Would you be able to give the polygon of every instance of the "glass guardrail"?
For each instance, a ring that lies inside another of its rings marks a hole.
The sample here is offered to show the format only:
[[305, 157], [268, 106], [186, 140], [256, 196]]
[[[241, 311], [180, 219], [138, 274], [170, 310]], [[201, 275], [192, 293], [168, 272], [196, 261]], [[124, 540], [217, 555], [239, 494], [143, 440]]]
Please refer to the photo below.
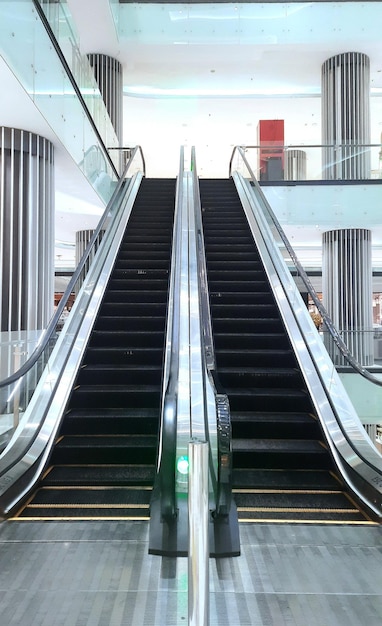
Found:
[[[340, 145], [335, 144], [297, 145], [279, 145], [275, 143], [269, 142], [267, 144], [246, 146], [242, 146], [248, 163], [253, 173], [259, 182], [310, 181], [382, 180], [382, 143], [366, 144], [345, 143]], [[237, 152], [233, 156], [234, 161], [230, 164], [230, 171], [235, 170], [245, 175], [247, 168]]]
[[[302, 291], [309, 295], [317, 313], [311, 316], [313, 323], [308, 325], [304, 323], [304, 336], [308, 346], [313, 346], [317, 353], [317, 363], [322, 363], [319, 367], [320, 376], [325, 378], [325, 386], [340, 405], [342, 398], [342, 393], [338, 383], [338, 372], [351, 373], [355, 374], [362, 383], [363, 393], [370, 398], [379, 398], [382, 384], [382, 377], [369, 366], [375, 352], [375, 342], [379, 341], [379, 334], [373, 330], [357, 329], [351, 332], [343, 332], [335, 327], [325, 308], [314, 289], [309, 278], [300, 263], [266, 199], [256, 179], [246, 158], [246, 152], [239, 147], [235, 149], [240, 155], [233, 154], [232, 163], [241, 158], [243, 162], [241, 168], [243, 178], [250, 181], [250, 185], [257, 189], [256, 197], [261, 206], [261, 213], [275, 243], [285, 263], [285, 267], [292, 276], [293, 281], [288, 291], [288, 299], [293, 309], [302, 313], [303, 301], [300, 295]], [[361, 422], [367, 423], [367, 415], [363, 416], [361, 412], [357, 406], [358, 415]], [[323, 349], [322, 357], [319, 356]]]
[[[134, 180], [136, 170], [144, 171], [143, 155], [140, 147], [136, 147], [133, 151], [123, 176], [120, 180], [108, 205], [89, 243], [47, 328], [38, 330], [0, 332], [1, 377], [0, 382], [0, 433], [2, 429], [1, 424], [11, 424], [12, 431], [19, 425], [38, 384], [42, 373], [48, 364], [49, 358], [59, 340], [65, 345], [69, 345], [73, 338], [67, 330], [73, 315], [84, 317], [87, 311], [85, 305], [77, 306], [81, 288], [87, 274], [91, 270], [92, 262], [99, 261], [101, 255], [107, 255], [108, 247], [101, 244], [107, 241], [109, 234], [121, 212], [121, 203], [126, 187]], [[74, 302], [72, 309], [68, 312], [68, 302]], [[49, 384], [49, 375], [45, 379], [45, 385]], [[54, 377], [52, 388], [56, 382]]]
[[[36, 0], [42, 8], [53, 33], [77, 84], [84, 101], [105, 145], [109, 148], [118, 147], [119, 143], [101, 94], [91, 66], [86, 55], [81, 54], [80, 47], [80, 38], [66, 0], [57, 0], [53, 3], [49, 0]], [[119, 153], [112, 151], [110, 156], [117, 171], [120, 171]]]
[[0, 35], [2, 57], [55, 134], [98, 194], [106, 204], [110, 200], [118, 180], [118, 175], [100, 136], [81, 98], [53, 44], [44, 25], [37, 15], [33, 0], [22, 2], [5, 1], [1, 3]]

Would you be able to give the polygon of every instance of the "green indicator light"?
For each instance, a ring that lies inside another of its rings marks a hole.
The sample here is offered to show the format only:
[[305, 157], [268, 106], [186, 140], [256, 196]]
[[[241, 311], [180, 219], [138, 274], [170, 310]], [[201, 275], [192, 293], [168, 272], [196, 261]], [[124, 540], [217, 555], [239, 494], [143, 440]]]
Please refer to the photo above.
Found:
[[186, 456], [182, 456], [178, 458], [177, 463], [177, 470], [180, 474], [185, 475], [187, 475], [189, 470], [189, 464], [188, 457]]

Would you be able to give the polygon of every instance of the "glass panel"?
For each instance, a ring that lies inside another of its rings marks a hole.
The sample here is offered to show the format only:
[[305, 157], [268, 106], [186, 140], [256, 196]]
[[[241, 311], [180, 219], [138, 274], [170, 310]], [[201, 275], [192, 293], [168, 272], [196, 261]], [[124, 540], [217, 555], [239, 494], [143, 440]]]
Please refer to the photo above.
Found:
[[[346, 370], [361, 379], [366, 391], [364, 398], [379, 398], [381, 393], [382, 379], [380, 374], [373, 375], [373, 367], [365, 368], [354, 360], [353, 353], [357, 354], [361, 347], [366, 346], [370, 355], [370, 345], [374, 345], [374, 353], [379, 361], [379, 351], [382, 345], [382, 335], [377, 327], [373, 332], [360, 330], [345, 333], [338, 329], [334, 329], [329, 318], [323, 308], [319, 319], [311, 317], [314, 323], [310, 325], [310, 330], [305, 322], [302, 327], [304, 316], [300, 319], [298, 311], [302, 311], [303, 302], [299, 293], [310, 294], [312, 298], [308, 309], [313, 310], [312, 303], [319, 303], [319, 299], [298, 261], [291, 247], [287, 248], [287, 240], [282, 237], [271, 208], [265, 199], [256, 194], [256, 202], [260, 207], [260, 211], [266, 222], [272, 234], [273, 239], [294, 279], [293, 283], [289, 280], [284, 281], [280, 274], [287, 297], [299, 321], [300, 327], [304, 329], [304, 336], [309, 347], [318, 346], [317, 337], [321, 336], [322, 344], [330, 358], [322, 358], [317, 360], [321, 378], [334, 401], [334, 407], [337, 401], [341, 404], [341, 391], [338, 387], [337, 367], [341, 371]], [[248, 180], [253, 180], [253, 173], [249, 164], [247, 165], [237, 149], [232, 161], [232, 171], [237, 165], [237, 170]], [[360, 420], [366, 424], [368, 417], [361, 409], [357, 407]], [[347, 349], [350, 353], [349, 358], [345, 356]], [[320, 347], [317, 356], [322, 351]], [[354, 366], [358, 367], [357, 371]]]
[[[373, 144], [352, 144], [351, 149], [345, 145], [332, 145], [328, 148], [320, 144], [311, 145], [307, 144], [285, 145], [274, 144], [270, 147], [257, 145], [249, 146], [243, 146], [245, 150], [247, 159], [257, 179], [263, 182], [292, 181], [306, 181], [328, 180], [325, 170], [322, 165], [323, 150], [331, 149], [333, 157], [332, 166], [342, 164], [361, 157], [369, 153], [371, 165], [368, 179], [382, 179], [382, 143]], [[336, 180], [352, 180], [347, 176], [340, 176], [341, 168], [337, 167], [338, 175]]]
[[[92, 69], [86, 55], [82, 55], [80, 51], [80, 40], [66, 0], [61, 0], [52, 4], [50, 1], [39, 0], [62, 52], [80, 90], [81, 94], [103, 140], [107, 147], [117, 147], [119, 143], [99, 89]], [[110, 158], [115, 159], [114, 164], [118, 172], [119, 161], [116, 154], [112, 153]]]
[[[60, 341], [60, 355], [66, 355], [65, 351], [72, 348], [73, 339], [84, 318], [88, 313], [88, 305], [93, 293], [91, 288], [84, 290], [80, 293], [80, 288], [88, 271], [93, 267], [84, 257], [82, 261], [82, 268], [77, 270], [69, 285], [47, 330], [41, 331], [0, 332], [0, 434], [6, 429], [15, 429], [19, 423], [23, 425], [22, 418], [44, 371], [44, 385], [48, 384], [56, 385], [60, 372], [50, 372], [45, 368], [50, 367], [49, 358], [56, 344]], [[119, 202], [109, 204], [100, 221], [98, 229], [103, 233], [101, 237], [94, 233], [93, 244], [89, 249], [87, 258], [102, 265], [108, 252], [111, 242], [104, 246], [98, 243], [108, 234], [112, 238], [115, 227], [125, 206], [119, 193], [118, 198]], [[90, 169], [96, 178], [101, 170], [100, 162], [104, 157], [95, 145], [93, 155], [90, 147], [82, 165], [90, 177]], [[125, 185], [129, 184], [134, 174], [144, 169], [143, 156], [141, 150], [137, 148], [131, 152]], [[32, 356], [36, 348], [45, 343], [44, 349], [36, 361], [24, 375], [17, 377], [17, 373], [22, 365]], [[98, 181], [100, 194], [103, 190], [110, 192], [111, 180]], [[36, 416], [32, 417], [31, 432], [39, 426]], [[8, 384], [6, 379], [16, 372], [16, 380]], [[69, 300], [71, 305], [67, 307], [71, 311], [73, 303], [73, 317], [66, 309], [66, 305]], [[77, 302], [81, 295], [81, 303]], [[76, 299], [75, 294], [79, 294]]]
[[[43, 116], [78, 164], [86, 174], [83, 164], [84, 156], [92, 146], [96, 146], [98, 151], [103, 154], [104, 149], [83, 108], [42, 24], [36, 16], [32, 1], [24, 2], [3, 2], [1, 6], [2, 10], [2, 19], [0, 23], [0, 37], [2, 44], [2, 54], [5, 60], [24, 88], [33, 100]], [[106, 202], [110, 199], [114, 186], [110, 181], [116, 183], [118, 177], [105, 156], [97, 161], [100, 169], [98, 177], [88, 178]], [[103, 185], [100, 193], [99, 177], [109, 181], [109, 185]]]

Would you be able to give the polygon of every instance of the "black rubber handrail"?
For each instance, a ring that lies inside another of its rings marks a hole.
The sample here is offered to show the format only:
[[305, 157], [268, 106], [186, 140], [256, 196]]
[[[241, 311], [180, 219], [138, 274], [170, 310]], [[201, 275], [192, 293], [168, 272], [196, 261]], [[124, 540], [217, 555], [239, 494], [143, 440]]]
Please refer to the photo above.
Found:
[[[232, 434], [230, 410], [228, 397], [221, 385], [216, 368], [215, 354], [211, 320], [204, 240], [199, 185], [196, 163], [195, 148], [192, 146], [191, 157], [191, 166], [193, 178], [197, 231], [199, 288], [203, 345], [202, 354], [202, 361], [214, 393], [215, 401], [217, 425], [217, 444], [218, 460], [217, 475], [212, 471], [213, 467], [211, 446], [209, 446], [210, 466], [210, 472], [214, 491], [216, 506], [215, 516], [229, 514], [232, 496]], [[206, 431], [208, 434], [208, 423], [206, 423]]]
[[269, 204], [261, 190], [261, 188], [245, 156], [245, 152], [242, 146], [236, 146], [233, 150], [230, 162], [230, 176], [232, 172], [232, 165], [235, 152], [238, 151], [245, 164], [248, 171], [251, 177], [251, 182], [259, 192], [259, 196], [267, 211], [271, 217], [279, 235], [283, 242], [297, 270], [297, 271], [320, 314], [329, 333], [342, 355], [355, 371], [374, 384], [382, 387], [382, 380], [377, 378], [358, 362], [348, 348], [341, 337], [326, 309], [317, 294], [308, 276], [299, 261], [292, 247], [283, 230]]
[[177, 408], [178, 386], [180, 305], [178, 296], [181, 278], [179, 264], [181, 257], [180, 253], [181, 235], [181, 221], [178, 217], [180, 204], [182, 200], [182, 191], [184, 164], [184, 148], [181, 147], [180, 155], [179, 170], [176, 187], [175, 208], [173, 232], [173, 246], [172, 250], [167, 322], [166, 331], [166, 346], [165, 367], [162, 396], [160, 439], [158, 454], [158, 460], [157, 475], [159, 482], [161, 518], [170, 520], [177, 516], [176, 500], [176, 478], [175, 474], [177, 431]]
[[128, 171], [138, 151], [142, 154], [142, 150], [140, 146], [136, 146], [133, 151], [131, 156], [106, 208], [86, 248], [58, 305], [56, 310], [47, 327], [43, 332], [38, 345], [34, 350], [30, 356], [18, 370], [8, 377], [0, 381], [0, 389], [17, 381], [29, 371], [35, 364], [47, 346], [52, 334], [56, 332], [56, 329], [62, 313], [67, 304], [76, 284], [79, 279], [95, 243], [96, 243], [106, 221], [109, 216], [116, 201], [122, 189]]

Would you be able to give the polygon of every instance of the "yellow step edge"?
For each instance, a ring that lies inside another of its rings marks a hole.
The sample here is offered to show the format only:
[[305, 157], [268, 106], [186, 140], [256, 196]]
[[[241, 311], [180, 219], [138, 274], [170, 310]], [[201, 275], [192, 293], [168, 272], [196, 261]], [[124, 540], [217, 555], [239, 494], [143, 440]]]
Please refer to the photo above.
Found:
[[313, 519], [307, 520], [299, 518], [300, 519], [256, 518], [245, 518], [239, 517], [239, 523], [251, 523], [280, 524], [299, 524], [322, 525], [370, 525], [377, 526], [380, 525], [376, 522], [366, 520], [331, 520]]
[[314, 508], [290, 507], [237, 507], [238, 512], [266, 512], [289, 513], [294, 513], [298, 512], [305, 513], [329, 513], [352, 514], [358, 514], [360, 513], [359, 509], [353, 509], [319, 508], [320, 509]]
[[149, 504], [99, 504], [95, 503], [91, 504], [81, 504], [74, 502], [70, 504], [36, 504], [30, 503], [26, 508], [30, 509], [32, 508], [36, 509], [40, 508], [57, 509], [61, 508], [65, 509], [69, 509], [75, 507], [79, 509], [89, 509], [93, 508], [104, 509], [145, 509], [149, 509]]
[[279, 494], [283, 493], [288, 494], [311, 495], [338, 495], [343, 494], [343, 490], [324, 490], [306, 489], [302, 490], [296, 489], [280, 489], [274, 488], [276, 489], [233, 489], [232, 492], [233, 494], [237, 493], [238, 494], [242, 493], [247, 494], [266, 494], [270, 493], [275, 494], [275, 493]]

